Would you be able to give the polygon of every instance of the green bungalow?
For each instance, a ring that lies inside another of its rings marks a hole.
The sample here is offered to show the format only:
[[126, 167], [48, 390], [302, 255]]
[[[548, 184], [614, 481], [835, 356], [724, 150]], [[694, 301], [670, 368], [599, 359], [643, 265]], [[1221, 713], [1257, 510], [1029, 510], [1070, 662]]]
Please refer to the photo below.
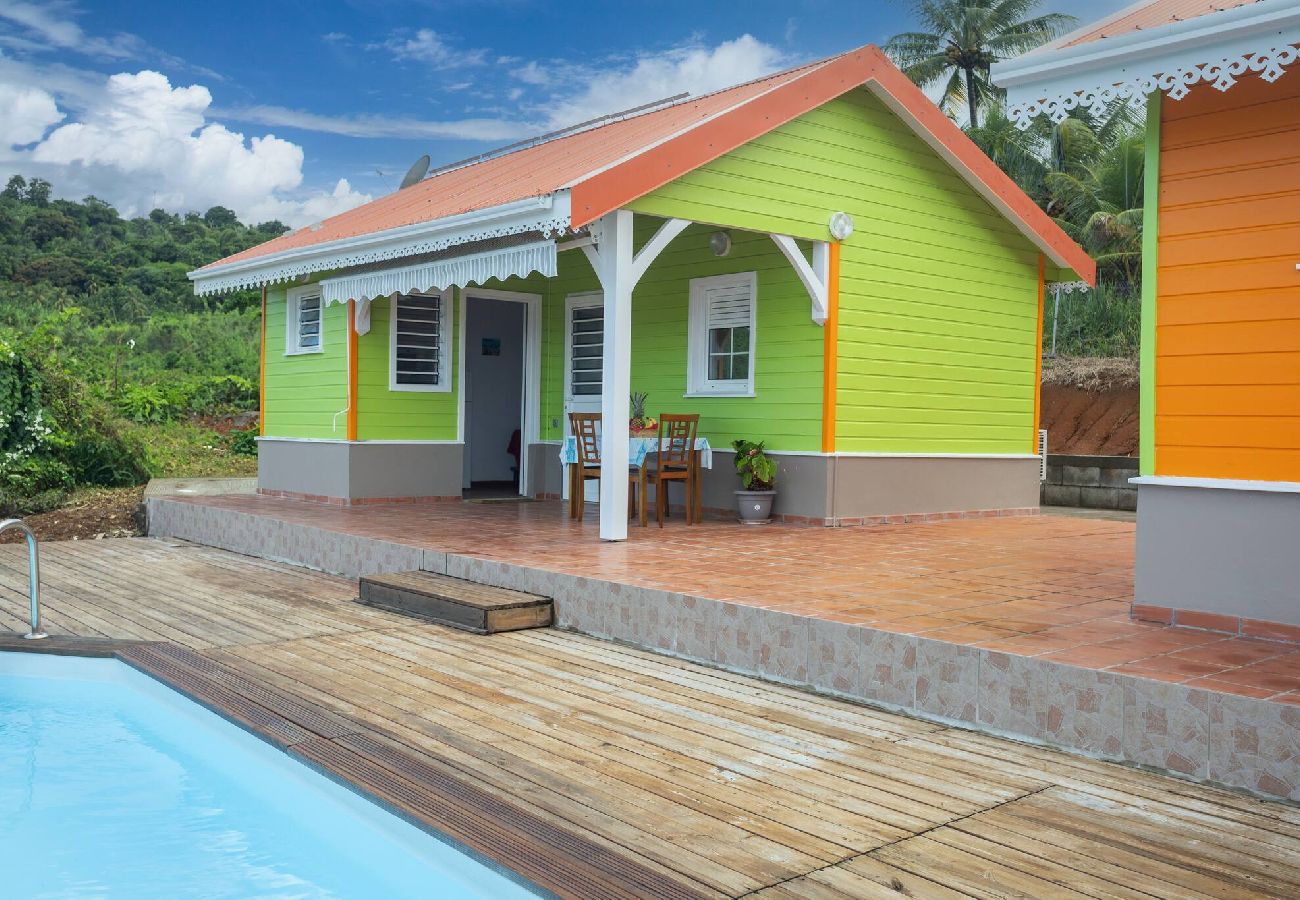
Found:
[[[525, 496], [556, 497], [565, 491], [559, 453], [570, 411], [603, 412], [602, 455], [626, 456], [630, 392], [649, 394], [648, 414], [699, 413], [701, 434], [717, 449], [740, 437], [765, 440], [779, 464], [778, 512], [784, 519], [842, 526], [903, 516], [984, 514], [1036, 508], [1039, 482], [1037, 407], [1044, 284], [1094, 280], [1094, 263], [875, 48], [869, 46], [724, 91], [614, 117], [441, 170], [386, 197], [191, 272], [199, 294], [261, 286], [264, 293], [259, 489], [267, 494], [349, 504], [458, 497], [475, 483], [506, 483]], [[600, 484], [600, 536], [610, 541], [626, 538], [628, 493], [621, 477]], [[703, 473], [704, 506], [730, 508], [737, 479], [725, 459]]]

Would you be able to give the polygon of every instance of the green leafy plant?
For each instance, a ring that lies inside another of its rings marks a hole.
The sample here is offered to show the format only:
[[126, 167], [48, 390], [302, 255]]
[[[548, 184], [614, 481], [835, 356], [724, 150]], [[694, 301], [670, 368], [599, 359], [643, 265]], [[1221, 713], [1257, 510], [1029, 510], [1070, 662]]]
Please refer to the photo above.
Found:
[[742, 439], [732, 441], [735, 452], [735, 469], [741, 480], [745, 490], [758, 491], [773, 491], [777, 468], [776, 464], [765, 454], [765, 442], [755, 442]]
[[258, 428], [254, 428], [231, 430], [227, 436], [227, 444], [231, 453], [238, 455], [257, 457], [257, 447], [256, 438], [258, 434]]

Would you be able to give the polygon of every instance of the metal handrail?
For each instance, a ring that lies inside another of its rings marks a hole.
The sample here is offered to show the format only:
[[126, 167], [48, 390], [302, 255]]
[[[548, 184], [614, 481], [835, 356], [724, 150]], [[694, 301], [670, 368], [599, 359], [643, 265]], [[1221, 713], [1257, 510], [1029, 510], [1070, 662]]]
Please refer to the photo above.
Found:
[[30, 631], [22, 637], [31, 640], [45, 639], [48, 635], [40, 630], [40, 611], [39, 596], [40, 574], [37, 538], [31, 528], [22, 519], [8, 519], [0, 522], [0, 534], [10, 529], [20, 530], [25, 536], [28, 547], [30, 607]]

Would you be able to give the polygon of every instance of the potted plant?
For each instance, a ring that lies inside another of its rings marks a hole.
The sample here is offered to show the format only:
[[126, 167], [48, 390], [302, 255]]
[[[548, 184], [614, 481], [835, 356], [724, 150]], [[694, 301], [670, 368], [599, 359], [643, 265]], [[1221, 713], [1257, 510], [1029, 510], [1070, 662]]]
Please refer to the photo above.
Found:
[[735, 468], [742, 481], [743, 489], [735, 491], [739, 521], [743, 524], [765, 524], [770, 520], [775, 491], [776, 464], [765, 454], [765, 443], [746, 440], [734, 440], [733, 445], [735, 452]]
[[658, 422], [644, 413], [648, 394], [644, 392], [632, 392], [631, 397], [631, 416], [629, 422], [629, 429], [631, 437], [640, 437], [657, 436], [658, 430]]

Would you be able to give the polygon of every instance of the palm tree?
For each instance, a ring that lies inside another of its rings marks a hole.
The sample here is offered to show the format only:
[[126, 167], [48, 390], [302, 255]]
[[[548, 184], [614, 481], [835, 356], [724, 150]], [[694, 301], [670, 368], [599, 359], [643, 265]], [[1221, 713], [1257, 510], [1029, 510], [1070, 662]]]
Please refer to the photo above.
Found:
[[967, 103], [970, 126], [979, 127], [978, 110], [992, 100], [1001, 99], [1002, 91], [990, 82], [989, 71], [995, 62], [1025, 53], [1060, 35], [1077, 20], [1072, 16], [1055, 12], [1027, 19], [1043, 0], [910, 0], [912, 12], [924, 30], [899, 34], [888, 41], [884, 49], [912, 81], [924, 88], [946, 79], [940, 105], [949, 115], [963, 100]]

